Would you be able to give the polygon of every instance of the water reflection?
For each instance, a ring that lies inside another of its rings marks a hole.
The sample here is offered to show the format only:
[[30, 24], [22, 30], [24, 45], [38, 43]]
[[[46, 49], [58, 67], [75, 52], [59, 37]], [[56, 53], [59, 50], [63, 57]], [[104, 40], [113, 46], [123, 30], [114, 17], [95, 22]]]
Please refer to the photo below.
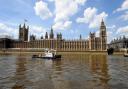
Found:
[[[0, 71], [3, 71], [0, 75], [0, 89], [121, 89], [121, 88], [122, 87], [118, 88], [115, 86], [119, 85], [123, 87], [122, 89], [126, 89], [127, 89], [127, 85], [128, 61], [126, 60], [122, 57], [115, 57], [113, 56], [109, 57], [106, 55], [102, 55], [82, 54], [74, 53], [70, 54], [69, 53], [61, 55], [64, 57], [60, 60], [52, 60], [36, 59], [32, 59], [31, 56], [22, 55], [16, 56], [5, 57], [1, 57], [0, 60], [0, 64], [4, 66], [1, 66]], [[10, 68], [6, 66], [5, 66], [7, 62], [9, 66], [10, 65], [12, 65], [15, 67], [10, 67]], [[8, 72], [3, 70], [7, 67]], [[7, 81], [8, 82], [3, 82], [3, 81]], [[12, 71], [9, 70], [14, 70]]]
[[102, 89], [108, 89], [108, 82], [110, 79], [108, 72], [107, 56], [105, 55], [91, 55], [90, 58], [90, 67], [92, 71], [92, 73], [94, 76], [94, 78], [98, 79], [97, 82], [99, 79], [100, 84], [99, 82], [100, 86], [102, 86]]
[[[76, 70], [79, 69], [77, 70], [79, 71], [75, 71], [81, 73], [77, 76], [82, 76], [82, 78], [87, 78], [84, 80], [88, 80], [83, 82], [86, 82], [84, 83], [88, 85], [88, 84], [92, 86], [87, 87], [89, 86], [81, 87], [81, 89], [87, 88], [85, 89], [90, 89], [98, 87], [98, 89], [106, 89], [110, 88], [108, 86], [108, 82], [110, 78], [108, 72], [107, 56], [108, 55], [97, 55], [81, 54], [75, 54], [69, 55], [71, 54], [65, 54], [64, 56], [67, 62], [68, 60], [69, 64], [70, 62], [73, 68], [74, 66]], [[81, 75], [84, 73], [86, 75]], [[90, 76], [90, 75], [92, 75], [91, 79]], [[100, 84], [100, 88], [99, 86]], [[75, 76], [74, 77], [75, 79]], [[80, 78], [79, 79], [80, 81]]]
[[26, 75], [26, 58], [22, 57], [23, 56], [18, 56], [16, 62], [16, 73], [14, 74], [16, 74], [14, 78], [16, 82], [14, 86], [13, 85], [12, 89], [24, 89], [25, 85], [26, 77], [25, 73]]

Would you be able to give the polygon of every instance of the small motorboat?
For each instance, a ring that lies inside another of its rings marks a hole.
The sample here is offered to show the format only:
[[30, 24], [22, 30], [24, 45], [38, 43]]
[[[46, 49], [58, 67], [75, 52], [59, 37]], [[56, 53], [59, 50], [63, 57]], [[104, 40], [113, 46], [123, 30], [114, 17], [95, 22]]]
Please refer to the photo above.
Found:
[[108, 55], [112, 55], [114, 53], [114, 49], [112, 48], [111, 48], [107, 49], [107, 51]]
[[44, 56], [43, 54], [37, 55], [33, 55], [32, 58], [37, 58], [50, 59], [60, 59], [61, 57], [61, 55], [56, 54], [56, 50], [45, 50]]

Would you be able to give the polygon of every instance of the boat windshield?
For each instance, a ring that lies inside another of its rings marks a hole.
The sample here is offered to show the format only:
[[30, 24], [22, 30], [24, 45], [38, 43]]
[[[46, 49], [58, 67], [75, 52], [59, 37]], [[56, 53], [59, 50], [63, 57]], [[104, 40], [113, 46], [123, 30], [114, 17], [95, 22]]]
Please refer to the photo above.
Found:
[[46, 50], [43, 52], [48, 53], [52, 53], [56, 54], [56, 50], [52, 50], [54, 49], [50, 50]]

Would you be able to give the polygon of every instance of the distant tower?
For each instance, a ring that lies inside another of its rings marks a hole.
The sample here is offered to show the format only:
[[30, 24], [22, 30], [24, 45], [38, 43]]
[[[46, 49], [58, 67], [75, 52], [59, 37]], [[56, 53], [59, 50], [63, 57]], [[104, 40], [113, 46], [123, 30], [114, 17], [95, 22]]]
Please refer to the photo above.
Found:
[[48, 39], [48, 33], [46, 31], [45, 38], [46, 39]]
[[57, 40], [62, 40], [62, 35], [63, 34], [59, 33], [57, 35]]
[[19, 27], [19, 40], [22, 41], [28, 41], [28, 36], [29, 26], [26, 27], [25, 22], [22, 28], [20, 24]]
[[59, 34], [57, 32], [57, 40], [59, 40]]
[[107, 48], [107, 40], [106, 27], [102, 18], [100, 29], [100, 33], [101, 45], [101, 50], [106, 50]]
[[50, 37], [49, 35], [50, 39], [54, 39], [54, 35], [53, 30], [51, 27]]
[[90, 31], [90, 35], [89, 46], [90, 51], [91, 50], [95, 50], [95, 33], [91, 33]]
[[62, 33], [60, 33], [60, 38], [62, 41]]
[[42, 34], [41, 39], [43, 39], [43, 35]]
[[30, 35], [30, 41], [34, 41], [36, 38], [34, 35]]
[[82, 40], [82, 37], [80, 33], [80, 40]]

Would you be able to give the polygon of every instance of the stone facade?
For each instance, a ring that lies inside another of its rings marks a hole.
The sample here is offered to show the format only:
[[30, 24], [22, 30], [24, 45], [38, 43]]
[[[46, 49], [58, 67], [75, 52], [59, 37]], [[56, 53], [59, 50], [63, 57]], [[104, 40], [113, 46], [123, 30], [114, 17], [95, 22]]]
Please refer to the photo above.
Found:
[[124, 36], [113, 40], [112, 40], [108, 46], [109, 48], [113, 48], [118, 51], [122, 50], [126, 48], [128, 48], [128, 38], [127, 38]]
[[22, 41], [28, 41], [28, 34], [29, 26], [26, 27], [25, 23], [22, 28], [20, 24], [19, 27], [19, 40]]
[[[22, 29], [20, 25], [19, 32], [19, 40], [21, 41], [16, 41], [12, 43], [12, 48], [44, 48], [55, 49], [61, 51], [106, 51], [107, 46], [107, 42], [106, 27], [103, 20], [102, 21], [100, 26], [100, 30], [99, 37], [97, 37], [96, 38], [95, 33], [91, 33], [90, 31], [90, 34], [89, 39], [82, 39], [82, 38], [80, 34], [80, 39], [78, 40], [66, 40], [62, 38], [62, 34], [60, 33], [57, 34], [56, 39], [54, 36], [53, 29], [51, 29], [51, 31], [49, 35], [48, 35], [47, 31], [44, 38], [42, 35], [41, 39], [37, 40], [35, 36], [33, 35], [30, 36], [30, 41], [26, 41], [28, 40], [27, 34], [28, 36], [28, 29], [25, 29], [25, 23]], [[24, 31], [21, 31], [22, 30]], [[27, 35], [24, 35], [25, 34]]]

